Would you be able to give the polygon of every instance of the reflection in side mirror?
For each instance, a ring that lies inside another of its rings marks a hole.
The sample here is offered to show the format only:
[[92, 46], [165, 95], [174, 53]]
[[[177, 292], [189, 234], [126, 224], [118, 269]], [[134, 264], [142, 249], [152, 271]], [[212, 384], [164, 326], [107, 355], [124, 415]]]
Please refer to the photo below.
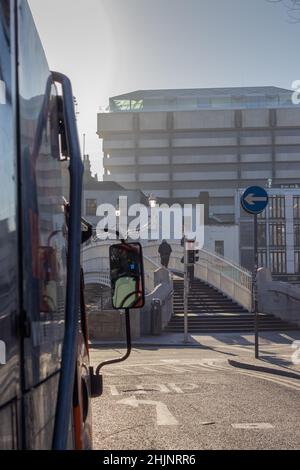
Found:
[[122, 243], [110, 246], [110, 271], [112, 298], [112, 304], [115, 309], [125, 309], [140, 308], [144, 306], [145, 298], [143, 262], [142, 248], [139, 243]]

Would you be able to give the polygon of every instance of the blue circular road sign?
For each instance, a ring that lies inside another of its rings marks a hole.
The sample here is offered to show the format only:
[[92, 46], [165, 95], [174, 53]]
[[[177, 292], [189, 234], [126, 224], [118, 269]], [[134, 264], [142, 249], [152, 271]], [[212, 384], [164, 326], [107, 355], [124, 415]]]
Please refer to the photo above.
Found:
[[264, 188], [257, 186], [252, 186], [247, 189], [244, 193], [241, 198], [241, 204], [244, 210], [251, 214], [259, 214], [264, 211], [268, 204], [269, 200], [268, 194]]

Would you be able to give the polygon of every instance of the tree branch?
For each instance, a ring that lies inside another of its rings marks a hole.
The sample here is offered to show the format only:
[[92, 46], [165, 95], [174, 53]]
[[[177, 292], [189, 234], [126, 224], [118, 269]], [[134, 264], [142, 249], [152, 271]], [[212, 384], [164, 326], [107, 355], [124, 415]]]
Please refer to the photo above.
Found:
[[287, 15], [290, 23], [296, 23], [300, 22], [300, 0], [266, 0], [270, 3], [280, 3], [282, 4], [286, 7], [287, 11]]

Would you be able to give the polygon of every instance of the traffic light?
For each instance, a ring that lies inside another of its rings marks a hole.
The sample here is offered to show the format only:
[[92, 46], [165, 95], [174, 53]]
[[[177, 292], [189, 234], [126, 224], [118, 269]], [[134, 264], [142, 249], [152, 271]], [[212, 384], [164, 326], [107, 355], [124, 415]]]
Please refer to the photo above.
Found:
[[188, 253], [188, 264], [195, 264], [195, 251], [193, 250], [189, 250]]
[[194, 264], [199, 261], [199, 250], [189, 250], [188, 253], [188, 264]]

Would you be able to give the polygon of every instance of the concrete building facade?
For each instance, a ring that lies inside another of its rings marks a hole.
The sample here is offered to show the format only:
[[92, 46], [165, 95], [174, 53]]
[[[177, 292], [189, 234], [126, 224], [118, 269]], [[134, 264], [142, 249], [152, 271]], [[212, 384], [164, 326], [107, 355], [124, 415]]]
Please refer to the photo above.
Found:
[[[269, 202], [268, 206], [264, 212], [258, 216], [258, 245], [259, 267], [264, 267], [269, 269], [274, 279], [277, 280], [300, 283], [300, 184], [298, 188], [275, 187], [267, 189], [269, 196]], [[254, 260], [253, 253], [254, 229], [253, 224], [253, 217], [241, 208], [240, 200], [243, 190], [236, 191], [236, 223], [239, 227], [239, 237], [240, 263], [245, 267], [252, 270]]]
[[98, 135], [103, 141], [104, 163], [104, 181], [114, 181], [129, 189], [140, 189], [146, 194], [152, 193], [159, 197], [184, 200], [193, 198], [197, 201], [200, 191], [209, 191], [210, 217], [220, 224], [235, 223], [235, 191], [239, 188], [257, 184], [265, 186], [268, 178], [277, 184], [300, 183], [300, 107], [292, 104], [292, 91], [271, 87], [241, 88], [139, 91], [111, 98], [109, 112], [98, 114]]

